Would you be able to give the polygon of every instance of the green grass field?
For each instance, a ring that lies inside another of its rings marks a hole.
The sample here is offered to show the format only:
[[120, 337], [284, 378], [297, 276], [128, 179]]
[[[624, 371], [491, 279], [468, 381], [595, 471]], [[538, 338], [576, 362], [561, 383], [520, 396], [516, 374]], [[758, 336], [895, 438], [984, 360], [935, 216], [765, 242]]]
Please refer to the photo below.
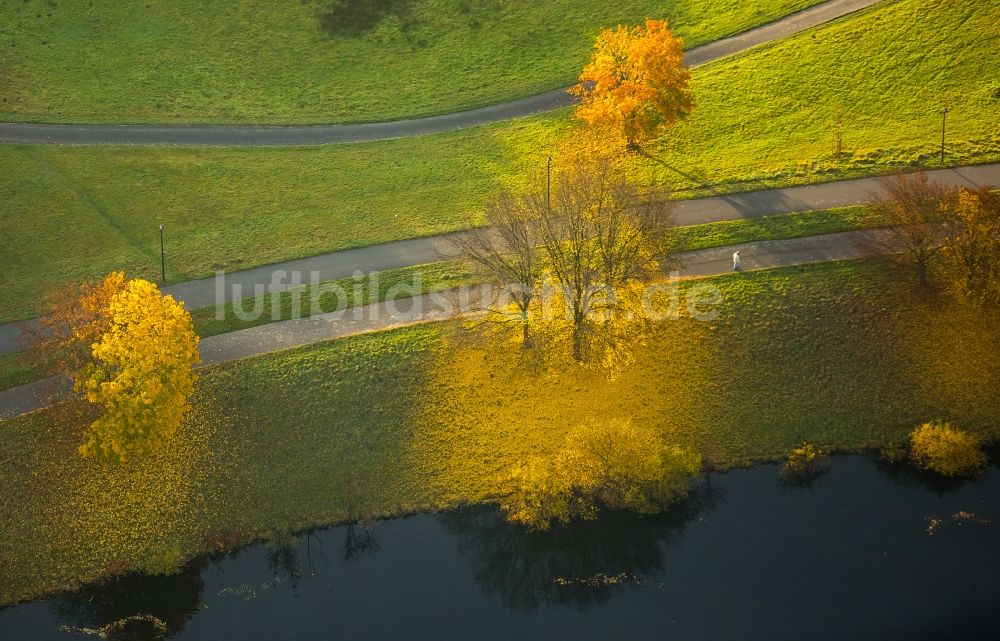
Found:
[[[166, 223], [168, 279], [181, 280], [301, 256], [451, 230], [480, 223], [483, 196], [544, 163], [544, 155], [572, 129], [565, 110], [543, 116], [445, 134], [365, 144], [283, 149], [50, 147], [0, 146], [0, 194], [0, 236], [7, 242], [0, 258], [0, 322], [32, 316], [39, 293], [57, 284], [123, 269], [136, 276], [154, 277], [159, 270], [157, 224]], [[641, 181], [657, 176], [686, 196], [834, 179], [888, 171], [898, 163], [935, 165], [940, 132], [938, 105], [949, 104], [949, 163], [1000, 161], [1000, 86], [993, 71], [998, 28], [989, 7], [975, 0], [898, 0], [728, 61], [699, 68], [694, 75], [697, 106], [691, 119], [650, 152], [660, 160], [637, 159], [636, 174]], [[835, 123], [839, 117], [845, 155], [834, 159]]]
[[0, 257], [0, 322], [33, 315], [34, 295], [55, 283], [99, 275], [113, 269], [125, 269], [130, 275], [159, 278], [158, 223], [166, 224], [167, 279], [173, 281], [209, 275], [217, 269], [233, 270], [286, 259], [461, 228], [479, 222], [482, 197], [529, 164], [525, 151], [533, 141], [552, 139], [564, 119], [559, 115], [525, 123], [506, 124], [464, 132], [369, 144], [282, 149], [83, 148], [0, 146], [0, 192], [8, 196], [0, 203], [0, 235], [7, 245]]
[[859, 206], [770, 216], [687, 226], [675, 228], [677, 251], [689, 251], [756, 241], [787, 239], [886, 226], [886, 221], [873, 215], [868, 207]]
[[360, 0], [281, 2], [249, 0], [221, 3], [169, 0], [128, 3], [105, 0], [87, 3], [17, 0], [0, 5], [0, 49], [4, 63], [0, 72], [0, 121], [306, 123], [376, 121], [449, 112], [495, 103], [572, 83], [585, 62], [600, 27], [639, 22], [646, 17], [667, 18], [690, 47], [771, 21], [820, 0], [690, 0], [601, 2], [597, 0]]
[[[891, 166], [937, 165], [941, 131], [941, 107], [948, 107], [948, 150], [950, 162], [1000, 159], [1000, 79], [995, 72], [1000, 31], [995, 3], [972, 0], [901, 0], [883, 3], [792, 38], [785, 39], [698, 70], [691, 84], [698, 103], [690, 118], [664, 139], [654, 154], [667, 163], [662, 175], [679, 189], [698, 189], [705, 184], [724, 189], [750, 190], [776, 184], [864, 174]], [[842, 142], [842, 156], [836, 156], [838, 134]]]
[[9, 352], [0, 354], [0, 390], [7, 389], [29, 383], [44, 377], [36, 368], [21, 361], [22, 352]]
[[669, 442], [697, 448], [717, 468], [771, 460], [806, 440], [841, 451], [899, 443], [916, 423], [940, 416], [988, 439], [1000, 434], [995, 418], [1000, 408], [1000, 325], [995, 317], [967, 311], [939, 296], [914, 294], [912, 273], [878, 262], [847, 262], [728, 275], [706, 280], [724, 294], [717, 319], [707, 322], [684, 318], [660, 324], [633, 361], [610, 382], [601, 371], [556, 362], [540, 373], [503, 350], [457, 335], [452, 324], [426, 325], [316, 345], [203, 369], [190, 419], [163, 453], [130, 466], [106, 468], [77, 456], [78, 434], [44, 411], [1, 422], [6, 445], [0, 453], [0, 603], [27, 598], [130, 568], [162, 566], [166, 561], [280, 532], [361, 517], [388, 516], [491, 500], [496, 490], [495, 479], [528, 454], [546, 455], [562, 445], [565, 433], [588, 416], [619, 416], [655, 425]]

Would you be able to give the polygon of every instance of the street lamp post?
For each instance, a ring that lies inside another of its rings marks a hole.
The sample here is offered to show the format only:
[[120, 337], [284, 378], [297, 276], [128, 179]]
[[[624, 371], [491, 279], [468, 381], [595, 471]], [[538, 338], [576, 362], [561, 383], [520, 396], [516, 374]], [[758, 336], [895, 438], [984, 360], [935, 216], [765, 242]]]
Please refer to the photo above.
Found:
[[160, 245], [161, 253], [161, 283], [165, 284], [166, 281], [165, 276], [165, 264], [164, 241], [164, 224], [159, 224]]
[[942, 115], [942, 122], [941, 145], [940, 152], [941, 164], [944, 165], [945, 161], [945, 147], [946, 125], [946, 116], [948, 112], [948, 108], [944, 107], [941, 111]]
[[547, 183], [546, 204], [547, 212], [551, 213], [551, 203], [550, 199], [551, 195], [551, 176], [552, 156], [548, 154], [547, 159]]

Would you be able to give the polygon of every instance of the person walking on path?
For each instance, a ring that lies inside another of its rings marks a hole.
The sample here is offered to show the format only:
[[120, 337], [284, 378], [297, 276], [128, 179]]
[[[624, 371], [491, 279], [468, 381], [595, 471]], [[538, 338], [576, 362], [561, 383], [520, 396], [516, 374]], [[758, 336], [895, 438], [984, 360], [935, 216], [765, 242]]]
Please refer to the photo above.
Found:
[[740, 250], [738, 250], [733, 253], [733, 270], [738, 272], [742, 270], [742, 266], [740, 256]]

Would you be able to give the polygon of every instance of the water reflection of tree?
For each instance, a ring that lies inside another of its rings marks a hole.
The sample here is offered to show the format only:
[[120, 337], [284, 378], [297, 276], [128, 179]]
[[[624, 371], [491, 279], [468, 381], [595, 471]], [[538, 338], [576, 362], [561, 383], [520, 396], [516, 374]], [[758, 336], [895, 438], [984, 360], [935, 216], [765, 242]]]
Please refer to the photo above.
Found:
[[342, 550], [345, 560], [350, 561], [367, 554], [373, 554], [378, 551], [379, 547], [378, 541], [374, 534], [372, 522], [361, 522], [359, 523], [351, 523], [346, 526], [345, 537]]
[[298, 586], [298, 581], [301, 575], [299, 559], [295, 538], [275, 544], [269, 543], [267, 547], [266, 559], [271, 578], [270, 586], [275, 586], [280, 583], [287, 584], [289, 588], [295, 590]]
[[[270, 586], [284, 584], [293, 590], [297, 588], [301, 578], [315, 576], [320, 572], [316, 561], [326, 562], [322, 538], [314, 531], [304, 533], [299, 539], [288, 536], [277, 536], [266, 544], [266, 562], [271, 577]], [[369, 522], [355, 522], [344, 526], [344, 538], [341, 550], [343, 558], [348, 561], [367, 554], [373, 554], [379, 550], [379, 543], [374, 533], [373, 524]], [[313, 539], [317, 543], [315, 553], [313, 549]]]
[[963, 477], [950, 477], [931, 471], [921, 469], [908, 459], [889, 460], [878, 454], [871, 454], [870, 459], [876, 468], [884, 474], [894, 483], [908, 487], [916, 487], [942, 495], [956, 490], [972, 479]]
[[202, 571], [207, 563], [205, 559], [190, 562], [177, 574], [166, 576], [135, 573], [112, 578], [96, 584], [86, 586], [75, 592], [53, 598], [54, 608], [70, 627], [100, 631], [101, 637], [119, 641], [162, 639], [172, 636], [182, 630], [190, 618], [198, 611], [203, 589]]
[[651, 580], [664, 571], [664, 553], [666, 545], [693, 519], [720, 500], [720, 493], [706, 486], [693, 496], [661, 514], [644, 516], [628, 512], [605, 513], [598, 520], [577, 522], [540, 532], [530, 532], [521, 526], [508, 523], [493, 507], [473, 507], [445, 513], [440, 518], [445, 527], [457, 535], [459, 548], [472, 565], [476, 581], [487, 596], [500, 596], [505, 605], [512, 609], [529, 612], [541, 606], [570, 605], [582, 609], [604, 602], [626, 586]]

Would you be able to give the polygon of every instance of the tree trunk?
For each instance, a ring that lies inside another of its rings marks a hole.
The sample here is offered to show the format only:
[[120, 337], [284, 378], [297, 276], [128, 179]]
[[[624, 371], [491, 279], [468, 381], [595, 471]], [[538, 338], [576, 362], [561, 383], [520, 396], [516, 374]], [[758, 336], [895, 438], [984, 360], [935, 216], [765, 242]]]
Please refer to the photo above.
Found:
[[575, 361], [580, 362], [583, 360], [582, 353], [582, 333], [583, 331], [582, 320], [574, 319], [574, 324], [572, 334], [572, 355]]
[[919, 285], [922, 287], [927, 287], [928, 283], [927, 270], [928, 272], [928, 259], [924, 256], [919, 256], [917, 259], [917, 266]]
[[527, 310], [522, 310], [522, 348], [526, 350], [531, 349], [532, 345], [532, 340], [530, 335], [529, 326], [528, 314]]

